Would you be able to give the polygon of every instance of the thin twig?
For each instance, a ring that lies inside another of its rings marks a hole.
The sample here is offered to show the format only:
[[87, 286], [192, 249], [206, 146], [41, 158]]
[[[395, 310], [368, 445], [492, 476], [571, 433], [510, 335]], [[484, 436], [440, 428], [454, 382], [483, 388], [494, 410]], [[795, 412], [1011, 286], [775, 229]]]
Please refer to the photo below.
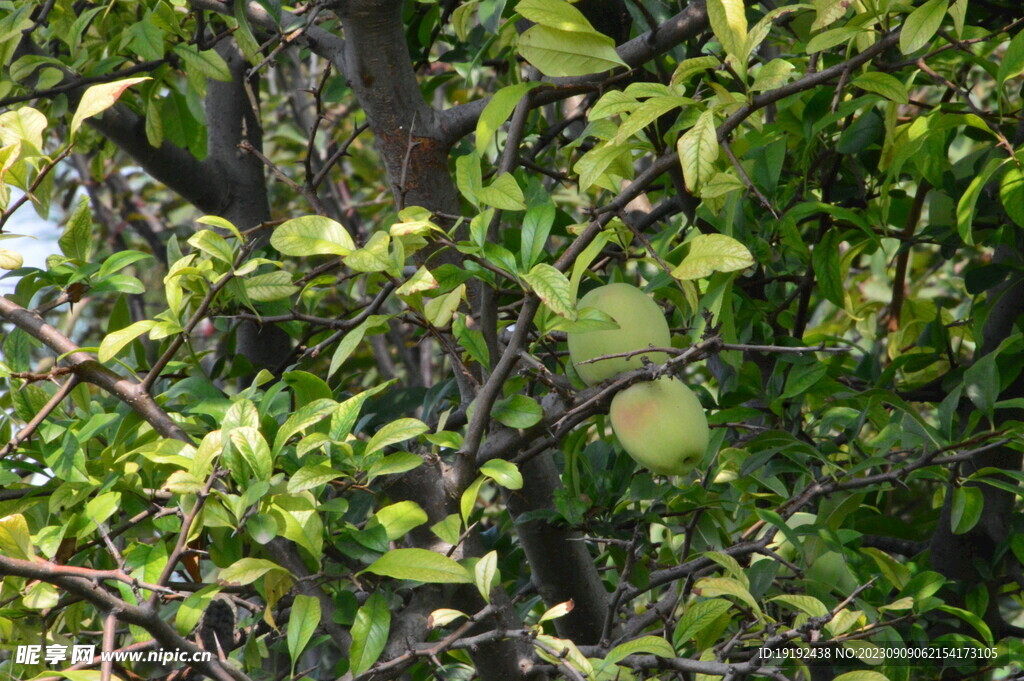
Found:
[[330, 170], [342, 157], [346, 155], [349, 148], [362, 133], [369, 128], [369, 123], [364, 123], [357, 126], [353, 132], [345, 142], [327, 159], [310, 184], [311, 190], [316, 190], [323, 181]]
[[58, 163], [69, 155], [73, 149], [74, 143], [72, 142], [51, 161], [46, 164], [39, 172], [27, 190], [10, 206], [0, 214], [0, 232], [2, 232], [4, 226], [17, 210], [26, 203], [30, 199], [37, 200], [34, 196], [34, 192], [39, 186], [48, 174], [55, 168]]
[[148, 393], [158, 379], [160, 374], [183, 344], [188, 336], [199, 322], [204, 318], [215, 297], [235, 276], [235, 268], [239, 267], [256, 243], [254, 239], [243, 246], [234, 263], [232, 269], [222, 275], [209, 289], [190, 319], [186, 323], [182, 332], [177, 335], [163, 354], [151, 368], [145, 379], [141, 383], [142, 389]]
[[781, 218], [769, 200], [752, 181], [749, 176], [732, 151], [731, 146], [727, 141], [723, 141], [721, 145], [743, 182], [747, 187], [758, 199], [763, 207], [769, 211], [777, 221]]
[[72, 375], [57, 391], [32, 419], [0, 450], [0, 461], [13, 451], [34, 432], [42, 423], [60, 404], [77, 384], [79, 380], [76, 375]]
[[296, 192], [304, 197], [313, 209], [316, 214], [323, 216], [326, 212], [317, 195], [297, 183], [289, 177], [272, 161], [256, 148], [247, 140], [244, 140], [238, 144], [239, 148], [253, 155], [265, 165], [274, 175], [277, 179], [285, 184]]

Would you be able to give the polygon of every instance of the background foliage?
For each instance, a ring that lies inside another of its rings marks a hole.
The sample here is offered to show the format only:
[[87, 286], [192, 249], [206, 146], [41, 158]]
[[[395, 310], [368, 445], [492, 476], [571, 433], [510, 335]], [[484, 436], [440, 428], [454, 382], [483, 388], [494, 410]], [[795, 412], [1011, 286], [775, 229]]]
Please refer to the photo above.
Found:
[[[812, 3], [521, 0], [337, 0], [304, 4], [207, 0], [0, 0], [0, 228], [19, 209], [62, 221], [65, 233], [45, 269], [23, 267], [19, 253], [0, 247], [0, 262], [19, 282], [1, 302], [0, 631], [1, 646], [95, 644], [98, 650], [207, 649], [215, 660], [177, 668], [135, 664], [21, 665], [4, 652], [0, 666], [10, 676], [278, 678], [415, 679], [834, 679], [1014, 678], [1020, 673], [1024, 539], [1020, 514], [1024, 191], [1023, 22], [1017, 4], [983, 0], [817, 0]], [[620, 451], [604, 414], [618, 389], [671, 372], [696, 389], [713, 425], [712, 445], [698, 472], [679, 478], [653, 476]], [[585, 389], [566, 359], [565, 332], [607, 326], [607, 320], [575, 305], [579, 293], [615, 280], [643, 286], [662, 307], [673, 330], [671, 359]], [[886, 645], [932, 643], [967, 654], [911, 666], [876, 656]], [[761, 649], [815, 656], [769, 667]]]

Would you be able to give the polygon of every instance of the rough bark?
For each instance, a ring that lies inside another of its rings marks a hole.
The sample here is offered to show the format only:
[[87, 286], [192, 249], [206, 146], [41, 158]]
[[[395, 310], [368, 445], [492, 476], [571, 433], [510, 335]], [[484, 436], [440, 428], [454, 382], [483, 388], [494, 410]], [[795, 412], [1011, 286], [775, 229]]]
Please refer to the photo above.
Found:
[[[965, 534], [953, 534], [951, 525], [952, 488], [946, 498], [938, 525], [931, 539], [931, 562], [935, 569], [948, 577], [974, 584], [987, 582], [985, 576], [979, 572], [978, 565], [992, 565], [996, 549], [1008, 536], [1014, 504], [1014, 494], [983, 483], [968, 483], [981, 489], [984, 502], [983, 513], [977, 525]], [[1024, 312], [1024, 276], [1017, 272], [989, 293], [992, 302], [983, 330], [984, 339], [976, 357], [976, 361], [995, 351], [1005, 339], [1013, 335]], [[1022, 465], [1022, 453], [1004, 446], [975, 456], [961, 467], [960, 475], [964, 478], [985, 467], [1019, 471]], [[1024, 397], [1024, 375], [1021, 375], [999, 395], [1001, 400]], [[996, 262], [1021, 262], [1020, 251], [1007, 245], [1000, 245], [996, 253]], [[998, 636], [1006, 626], [998, 612], [998, 598], [992, 593], [989, 621]], [[1022, 418], [1022, 409], [997, 411], [997, 420]], [[965, 397], [961, 403], [961, 415], [965, 422], [974, 406]], [[1006, 560], [1015, 560], [1011, 552]]]
[[550, 451], [546, 451], [520, 466], [524, 481], [523, 489], [507, 494], [507, 506], [516, 523], [516, 531], [530, 566], [533, 583], [548, 607], [573, 599], [575, 608], [566, 616], [555, 620], [556, 629], [560, 636], [571, 639], [581, 644], [594, 644], [599, 643], [610, 600], [609, 596], [594, 566], [594, 562], [579, 532], [538, 519], [518, 520], [523, 514], [533, 511], [554, 509], [553, 494], [562, 484]]

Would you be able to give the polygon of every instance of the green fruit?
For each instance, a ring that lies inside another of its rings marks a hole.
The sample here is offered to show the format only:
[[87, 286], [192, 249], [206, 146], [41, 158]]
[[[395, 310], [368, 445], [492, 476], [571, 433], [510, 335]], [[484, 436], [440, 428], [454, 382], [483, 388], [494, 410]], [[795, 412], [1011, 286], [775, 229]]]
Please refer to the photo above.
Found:
[[[796, 556], [796, 548], [781, 531], [777, 531], [774, 539], [767, 547], [774, 551], [782, 558], [792, 562]], [[805, 512], [796, 512], [786, 520], [786, 524], [789, 528], [794, 529], [805, 525], [812, 524], [816, 521], [817, 516], [813, 514]], [[770, 559], [770, 557], [763, 554], [755, 554], [751, 559], [752, 563], [763, 559]], [[766, 526], [758, 533], [758, 538], [763, 537], [770, 527]]]
[[703, 460], [709, 441], [709, 429], [705, 413], [696, 395], [679, 380], [671, 377], [663, 377], [655, 381], [638, 383], [616, 394], [611, 403], [610, 416], [613, 429], [625, 451], [640, 464], [657, 473], [672, 475], [685, 475]]
[[619, 374], [642, 367], [641, 357], [647, 357], [652, 363], [661, 364], [667, 360], [667, 354], [657, 352], [623, 358], [615, 358], [587, 364], [580, 363], [600, 356], [634, 351], [649, 347], [670, 347], [669, 327], [661, 310], [651, 298], [637, 287], [622, 282], [599, 287], [589, 292], [579, 300], [579, 308], [592, 307], [611, 317], [621, 328], [615, 329], [568, 333], [568, 345], [571, 358], [581, 379], [588, 385], [593, 385]]

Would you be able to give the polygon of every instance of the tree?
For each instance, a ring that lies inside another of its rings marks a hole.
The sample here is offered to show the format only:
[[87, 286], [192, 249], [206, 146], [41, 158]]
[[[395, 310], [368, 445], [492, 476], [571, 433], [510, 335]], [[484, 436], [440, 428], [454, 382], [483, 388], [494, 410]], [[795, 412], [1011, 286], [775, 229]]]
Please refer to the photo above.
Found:
[[[1024, 541], [1021, 496], [1024, 173], [1024, 34], [1016, 6], [985, 0], [776, 3], [520, 0], [331, 1], [286, 6], [278, 0], [138, 0], [114, 3], [25, 0], [0, 3], [3, 73], [0, 89], [0, 227], [27, 204], [67, 226], [45, 269], [23, 267], [17, 251], [0, 249], [0, 264], [18, 277], [15, 293], [0, 299], [3, 328], [0, 524], [0, 626], [6, 646], [95, 644], [97, 653], [71, 665], [8, 656], [0, 665], [16, 678], [99, 669], [99, 678], [328, 679], [839, 679], [1009, 678], [1020, 671]], [[622, 453], [605, 416], [616, 392], [670, 374], [696, 390], [713, 426], [708, 456], [690, 476], [656, 476]], [[674, 331], [667, 357], [586, 388], [566, 356], [566, 334], [616, 327], [608, 316], [575, 304], [581, 292], [618, 280], [642, 286], [660, 306]], [[99, 651], [182, 651], [167, 665], [100, 660]], [[907, 662], [929, 650], [951, 657]]]

